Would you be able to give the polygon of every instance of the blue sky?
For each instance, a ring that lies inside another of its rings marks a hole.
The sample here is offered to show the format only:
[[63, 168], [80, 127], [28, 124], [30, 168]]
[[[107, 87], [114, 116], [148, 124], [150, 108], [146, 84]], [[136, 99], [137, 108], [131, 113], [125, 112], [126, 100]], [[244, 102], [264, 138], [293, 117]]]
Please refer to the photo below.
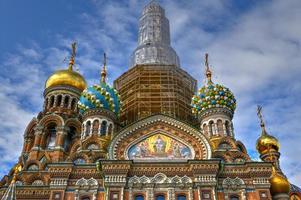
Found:
[[[301, 185], [301, 123], [301, 106], [300, 102], [301, 94], [301, 29], [299, 20], [301, 19], [301, 2], [297, 0], [276, 0], [272, 1], [262, 0], [229, 1], [219, 0], [160, 0], [160, 4], [166, 9], [166, 14], [170, 21], [172, 45], [179, 55], [182, 67], [199, 81], [199, 87], [203, 84], [204, 75], [203, 59], [204, 53], [208, 52], [214, 75], [214, 81], [225, 85], [231, 89], [236, 97], [238, 104], [234, 119], [235, 136], [246, 145], [250, 155], [255, 159], [259, 159], [255, 149], [256, 140], [260, 133], [259, 123], [256, 114], [256, 105], [261, 104], [264, 108], [264, 116], [267, 124], [268, 132], [279, 138], [281, 145], [281, 166], [291, 182]], [[0, 68], [0, 121], [0, 175], [2, 176], [7, 173], [12, 165], [16, 163], [22, 147], [23, 133], [28, 123], [42, 108], [44, 82], [54, 70], [65, 68], [67, 64], [63, 59], [69, 55], [70, 43], [75, 40], [78, 44], [77, 66], [90, 85], [98, 82], [103, 51], [107, 52], [109, 73], [108, 79], [110, 83], [128, 69], [129, 56], [137, 45], [137, 36], [138, 18], [143, 7], [148, 1], [138, 0], [120, 1], [72, 0], [74, 1], [60, 0], [45, 1], [33, 0], [22, 1], [10, 0], [0, 0]]]

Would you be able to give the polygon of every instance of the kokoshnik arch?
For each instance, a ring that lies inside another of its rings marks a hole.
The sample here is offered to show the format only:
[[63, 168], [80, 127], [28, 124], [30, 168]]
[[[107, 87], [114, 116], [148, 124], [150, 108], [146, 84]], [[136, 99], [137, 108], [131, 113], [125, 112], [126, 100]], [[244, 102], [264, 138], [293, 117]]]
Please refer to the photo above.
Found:
[[162, 7], [153, 1], [145, 6], [139, 21], [138, 47], [134, 51], [130, 59], [130, 68], [114, 82], [114, 88], [106, 83], [107, 68], [105, 55], [99, 84], [87, 86], [84, 76], [73, 70], [76, 56], [76, 44], [72, 44], [72, 52], [68, 68], [54, 72], [47, 80], [45, 85], [43, 110], [29, 123], [25, 131], [23, 148], [19, 160], [7, 175], [3, 177], [0, 183], [0, 197], [4, 200], [9, 199], [94, 200], [98, 199], [111, 200], [245, 200], [274, 200], [301, 199], [301, 193], [298, 187], [290, 184], [279, 165], [280, 147], [278, 140], [267, 133], [260, 106], [258, 112], [262, 133], [257, 142], [256, 148], [260, 154], [261, 162], [251, 160], [243, 143], [235, 138], [232, 120], [236, 106], [236, 100], [233, 93], [225, 86], [214, 83], [208, 61], [208, 53], [205, 57], [205, 68], [207, 83], [197, 91], [197, 81], [181, 68], [179, 58], [175, 50], [171, 48], [169, 22]]

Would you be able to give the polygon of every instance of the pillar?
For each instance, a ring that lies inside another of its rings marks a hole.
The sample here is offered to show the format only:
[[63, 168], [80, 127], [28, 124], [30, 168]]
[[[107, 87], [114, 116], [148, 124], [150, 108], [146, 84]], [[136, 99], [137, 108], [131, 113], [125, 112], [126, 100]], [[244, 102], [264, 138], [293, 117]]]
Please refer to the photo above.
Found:
[[45, 127], [42, 126], [36, 126], [34, 129], [35, 133], [34, 131], [35, 138], [34, 141], [34, 145], [33, 150], [39, 150], [41, 145], [42, 140], [41, 142], [43, 132], [43, 128]]

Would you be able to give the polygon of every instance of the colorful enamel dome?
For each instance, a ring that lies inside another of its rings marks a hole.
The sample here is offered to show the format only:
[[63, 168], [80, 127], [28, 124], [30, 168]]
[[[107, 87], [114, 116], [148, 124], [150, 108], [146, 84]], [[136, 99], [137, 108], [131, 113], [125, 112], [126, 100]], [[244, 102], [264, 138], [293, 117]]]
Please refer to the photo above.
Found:
[[199, 89], [197, 94], [193, 96], [191, 105], [192, 107], [192, 111], [194, 114], [198, 114], [207, 110], [207, 109], [214, 108], [227, 108], [233, 112], [235, 111], [236, 105], [236, 100], [232, 92], [227, 88], [223, 86], [218, 84], [214, 84], [211, 79], [211, 72], [209, 68], [208, 61], [208, 54], [206, 54], [206, 59], [205, 63], [206, 67], [206, 74], [208, 81], [207, 85]]
[[83, 91], [79, 101], [78, 104], [81, 114], [90, 109], [94, 109], [101, 108], [111, 111], [117, 115], [119, 115], [120, 109], [120, 104], [121, 104], [119, 95], [117, 91], [106, 83], [105, 78], [106, 80], [106, 57], [104, 53], [104, 64], [103, 68], [101, 72], [101, 81], [99, 85], [94, 85], [89, 87]]
[[192, 109], [193, 113], [199, 113], [204, 111], [210, 108], [220, 107], [229, 108], [233, 113], [236, 107], [236, 101], [234, 96], [232, 92], [227, 88], [221, 85], [217, 84], [210, 84], [207, 86], [205, 86], [199, 89], [199, 90], [196, 96], [195, 94], [192, 99]]
[[116, 90], [112, 88], [104, 82], [102, 82], [98, 85], [95, 85], [91, 86], [84, 90], [80, 98], [78, 105], [81, 113], [85, 112], [86, 110], [98, 108], [103, 108], [111, 111], [118, 115], [119, 114], [120, 106], [120, 100], [119, 95]]

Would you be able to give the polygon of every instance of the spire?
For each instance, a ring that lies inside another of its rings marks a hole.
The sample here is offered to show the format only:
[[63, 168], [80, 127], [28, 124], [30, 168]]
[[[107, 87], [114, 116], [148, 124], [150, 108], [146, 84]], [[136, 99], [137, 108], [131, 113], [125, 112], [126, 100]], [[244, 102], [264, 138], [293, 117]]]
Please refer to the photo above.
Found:
[[75, 64], [76, 49], [76, 42], [73, 42], [71, 45], [72, 51], [70, 59], [68, 68], [69, 70], [73, 70], [74, 62]]
[[213, 83], [212, 80], [212, 73], [209, 66], [208, 55], [208, 53], [206, 53], [205, 56], [205, 68], [206, 66], [205, 74], [207, 78], [207, 82], [208, 84], [212, 84]]
[[169, 21], [165, 15], [165, 11], [156, 1], [152, 1], [143, 8], [142, 14], [139, 20], [138, 46], [132, 54], [130, 62], [130, 67], [133, 67], [137, 65], [149, 64], [153, 64], [170, 65], [180, 66], [179, 62], [179, 58], [174, 50], [171, 46]]
[[260, 124], [262, 131], [262, 135], [267, 135], [266, 129], [265, 128], [265, 124], [263, 119], [262, 110], [262, 106], [258, 105], [257, 108], [257, 113], [258, 117], [260, 120]]
[[106, 81], [106, 77], [107, 73], [106, 68], [106, 62], [107, 60], [106, 53], [104, 53], [103, 66], [102, 70], [101, 71], [101, 82], [105, 83]]

